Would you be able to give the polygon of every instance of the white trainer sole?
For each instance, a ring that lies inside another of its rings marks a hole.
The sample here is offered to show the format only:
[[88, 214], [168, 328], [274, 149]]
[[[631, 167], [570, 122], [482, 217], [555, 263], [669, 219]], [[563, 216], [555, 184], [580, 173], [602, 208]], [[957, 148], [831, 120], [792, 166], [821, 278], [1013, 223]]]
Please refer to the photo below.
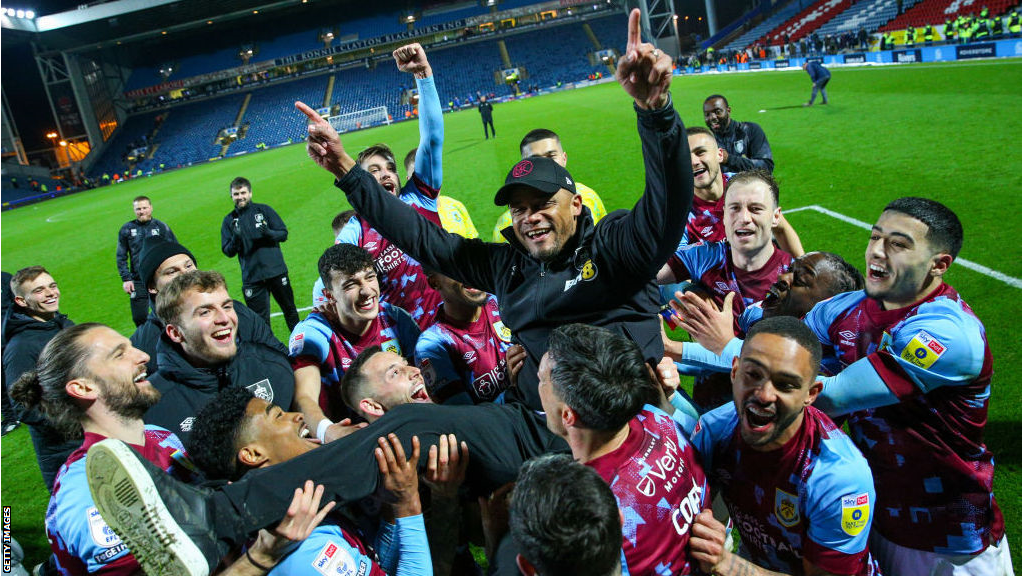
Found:
[[110, 528], [124, 541], [144, 571], [151, 576], [208, 576], [208, 565], [201, 551], [184, 532], [166, 508], [147, 471], [138, 460], [139, 456], [123, 442], [110, 439], [95, 444], [88, 450], [86, 467], [90, 491], [97, 509]]

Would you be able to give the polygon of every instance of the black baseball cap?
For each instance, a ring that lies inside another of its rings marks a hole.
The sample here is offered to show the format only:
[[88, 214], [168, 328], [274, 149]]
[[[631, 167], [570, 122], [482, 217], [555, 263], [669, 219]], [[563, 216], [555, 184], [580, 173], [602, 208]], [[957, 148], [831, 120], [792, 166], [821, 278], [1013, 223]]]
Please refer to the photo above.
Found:
[[512, 191], [521, 187], [527, 187], [548, 194], [553, 194], [562, 189], [566, 189], [573, 194], [577, 193], [575, 183], [567, 170], [552, 159], [541, 156], [532, 156], [518, 162], [510, 171], [507, 176], [504, 185], [497, 191], [494, 201], [496, 206], [508, 206]]

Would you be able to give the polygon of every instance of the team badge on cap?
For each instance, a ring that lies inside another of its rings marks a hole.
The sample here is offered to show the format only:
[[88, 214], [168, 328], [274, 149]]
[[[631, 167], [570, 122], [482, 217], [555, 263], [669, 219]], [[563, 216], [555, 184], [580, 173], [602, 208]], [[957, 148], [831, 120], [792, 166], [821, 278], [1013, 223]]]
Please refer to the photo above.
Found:
[[533, 164], [528, 160], [523, 160], [514, 166], [512, 173], [513, 178], [521, 178], [531, 173], [533, 169]]

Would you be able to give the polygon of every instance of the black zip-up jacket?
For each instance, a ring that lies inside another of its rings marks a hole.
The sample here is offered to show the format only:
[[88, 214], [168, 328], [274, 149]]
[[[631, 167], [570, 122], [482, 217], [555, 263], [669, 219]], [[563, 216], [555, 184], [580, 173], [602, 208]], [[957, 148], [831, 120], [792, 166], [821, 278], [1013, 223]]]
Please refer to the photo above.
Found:
[[[239, 340], [261, 344], [287, 355], [287, 348], [274, 336], [270, 327], [262, 317], [253, 312], [241, 302], [234, 300], [234, 307], [238, 320], [237, 328]], [[160, 339], [164, 331], [165, 325], [151, 309], [147, 319], [129, 338], [135, 348], [142, 350], [150, 356], [150, 360], [147, 364], [147, 374], [155, 374], [159, 367], [157, 350]]]
[[353, 208], [375, 228], [416, 260], [461, 282], [496, 295], [503, 322], [527, 351], [526, 363], [518, 376], [518, 388], [511, 397], [541, 410], [537, 387], [537, 367], [547, 347], [549, 332], [562, 324], [583, 323], [610, 328], [639, 344], [648, 360], [657, 363], [664, 353], [660, 332], [655, 275], [676, 249], [683, 234], [693, 195], [692, 169], [685, 129], [670, 102], [663, 110], [637, 112], [646, 178], [645, 192], [631, 211], [615, 211], [595, 225], [586, 208], [577, 220], [577, 232], [553, 262], [543, 262], [531, 257], [508, 228], [502, 232], [510, 244], [485, 243], [445, 232], [379, 186], [375, 179], [357, 166], [335, 185], [344, 191]]
[[163, 335], [157, 346], [159, 370], [150, 380], [153, 386], [161, 392], [161, 400], [144, 414], [144, 421], [174, 432], [186, 445], [190, 436], [195, 415], [226, 386], [246, 387], [256, 396], [289, 410], [294, 397], [294, 376], [286, 355], [261, 344], [239, 341], [237, 354], [231, 361], [216, 367], [200, 368], [192, 366], [184, 356], [180, 346]]
[[[30, 315], [28, 310], [16, 304], [12, 304], [4, 317], [2, 341], [3, 345], [2, 363], [8, 385], [12, 386], [22, 374], [35, 369], [39, 356], [46, 344], [62, 330], [75, 324], [66, 316], [58, 312], [50, 321], [40, 321]], [[23, 411], [19, 419], [27, 424], [38, 425], [45, 423], [45, 417], [37, 411]]]
[[747, 170], [762, 169], [771, 173], [775, 168], [770, 146], [762, 129], [758, 124], [751, 122], [741, 122], [731, 119], [729, 125], [723, 134], [715, 133], [716, 139], [720, 147], [726, 150], [729, 155], [727, 162], [722, 164], [728, 172], [739, 172]]
[[285, 242], [288, 237], [287, 227], [278, 214], [268, 205], [251, 202], [243, 208], [233, 210], [223, 219], [221, 232], [223, 253], [230, 258], [238, 255], [241, 268], [243, 284], [254, 284], [270, 278], [287, 274], [287, 268], [279, 244]]
[[141, 280], [138, 269], [143, 240], [147, 237], [154, 236], [161, 236], [170, 241], [177, 242], [175, 235], [168, 225], [156, 219], [152, 219], [145, 223], [141, 223], [136, 220], [132, 220], [123, 225], [119, 231], [116, 258], [119, 275], [122, 281], [132, 280], [137, 281]]

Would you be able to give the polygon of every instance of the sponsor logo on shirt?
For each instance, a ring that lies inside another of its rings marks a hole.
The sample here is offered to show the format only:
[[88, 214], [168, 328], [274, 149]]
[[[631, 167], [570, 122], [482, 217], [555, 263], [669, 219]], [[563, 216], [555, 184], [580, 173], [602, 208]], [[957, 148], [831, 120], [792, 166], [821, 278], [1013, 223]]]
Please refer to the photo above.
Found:
[[573, 279], [565, 281], [564, 293], [581, 281], [589, 281], [595, 278], [598, 274], [598, 269], [591, 259], [587, 259], [580, 268], [580, 273]]
[[328, 542], [312, 562], [312, 567], [325, 576], [355, 576], [366, 571], [361, 562], [357, 563], [348, 552], [333, 542]]
[[132, 237], [136, 237], [138, 232], [138, 230], [134, 228], [131, 228], [130, 230], [130, 234]]
[[926, 331], [920, 330], [909, 342], [900, 355], [901, 358], [920, 368], [927, 369], [931, 367], [946, 351], [946, 347]]
[[180, 423], [180, 428], [182, 432], [188, 432], [192, 430], [193, 423], [195, 418], [192, 416], [188, 417]]
[[477, 361], [477, 354], [475, 350], [471, 350], [466, 352], [462, 355], [463, 360], [468, 364], [471, 364]]
[[304, 333], [299, 333], [292, 335], [289, 341], [289, 356], [296, 356], [302, 351], [304, 343]]
[[845, 330], [838, 333], [843, 338], [847, 340], [852, 340], [856, 337], [855, 333], [849, 330]]
[[363, 246], [364, 250], [371, 251], [377, 248], [377, 242], [375, 241], [369, 241], [371, 242], [366, 242]]
[[798, 497], [779, 488], [776, 488], [775, 503], [774, 509], [776, 517], [781, 524], [786, 527], [791, 527], [800, 522], [799, 502]]
[[270, 383], [269, 379], [264, 379], [246, 387], [253, 395], [254, 397], [262, 399], [269, 403], [273, 403], [274, 394], [273, 389]]
[[512, 337], [510, 329], [505, 326], [502, 321], [499, 320], [491, 324], [497, 336], [503, 341], [508, 343], [511, 342], [511, 337]]
[[869, 523], [870, 509], [869, 496], [867, 492], [861, 494], [844, 496], [842, 499], [842, 530], [847, 534], [851, 536], [858, 536]]
[[95, 544], [104, 548], [110, 548], [121, 544], [121, 540], [117, 534], [109, 527], [100, 515], [96, 507], [94, 506], [87, 509], [86, 513], [91, 536]]

